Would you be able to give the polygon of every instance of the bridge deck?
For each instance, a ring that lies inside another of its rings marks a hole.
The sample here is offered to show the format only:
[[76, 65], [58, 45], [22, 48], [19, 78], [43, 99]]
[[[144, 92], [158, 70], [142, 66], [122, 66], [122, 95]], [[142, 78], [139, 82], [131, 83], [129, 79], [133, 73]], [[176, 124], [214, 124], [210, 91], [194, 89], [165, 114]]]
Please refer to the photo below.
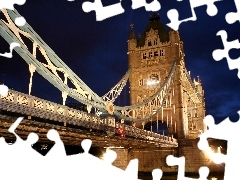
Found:
[[[42, 132], [46, 133], [48, 129], [53, 128], [58, 130], [63, 140], [70, 144], [80, 144], [81, 139], [90, 138], [97, 144], [104, 146], [108, 144], [108, 141], [113, 144], [128, 146], [136, 146], [147, 147], [151, 144], [155, 144], [156, 146], [167, 147], [177, 147], [178, 144], [176, 139], [151, 132], [131, 126], [115, 123], [115, 119], [111, 117], [106, 117], [102, 118], [95, 115], [84, 112], [51, 102], [32, 96], [15, 91], [9, 90], [7, 97], [0, 97], [0, 114], [5, 115], [4, 112], [12, 112], [22, 114], [24, 117], [31, 116], [31, 121], [25, 120], [19, 128], [20, 134], [26, 135], [30, 132]], [[114, 136], [117, 127], [122, 127], [126, 137], [121, 139], [120, 137]], [[2, 118], [1, 124], [8, 124], [9, 128], [13, 120], [17, 120], [17, 116], [8, 121], [4, 118]], [[45, 121], [37, 122], [37, 119], [41, 119]], [[64, 122], [68, 127], [63, 126]], [[91, 132], [88, 130], [90, 129], [94, 130]], [[44, 134], [42, 139], [46, 138]], [[62, 124], [59, 126], [55, 125], [57, 124]]]
[[[154, 142], [155, 141], [150, 141], [133, 138], [128, 137], [122, 138], [114, 135], [110, 136], [101, 132], [92, 131], [88, 130], [84, 130], [56, 125], [44, 123], [40, 123], [32, 120], [23, 120], [20, 124], [15, 131], [23, 140], [26, 140], [29, 133], [33, 132], [39, 135], [39, 142], [46, 143], [52, 143], [46, 136], [48, 130], [52, 129], [56, 129], [59, 133], [61, 138], [65, 145], [73, 145], [80, 146], [82, 139], [91, 139], [93, 143], [93, 146], [102, 147], [108, 147], [110, 146], [128, 148], [151, 148], [162, 147], [164, 146]], [[0, 115], [0, 136], [6, 138], [6, 139], [15, 141], [15, 136], [8, 132], [8, 128], [13, 124], [16, 118], [4, 116]], [[171, 147], [172, 146], [164, 145], [167, 147]]]

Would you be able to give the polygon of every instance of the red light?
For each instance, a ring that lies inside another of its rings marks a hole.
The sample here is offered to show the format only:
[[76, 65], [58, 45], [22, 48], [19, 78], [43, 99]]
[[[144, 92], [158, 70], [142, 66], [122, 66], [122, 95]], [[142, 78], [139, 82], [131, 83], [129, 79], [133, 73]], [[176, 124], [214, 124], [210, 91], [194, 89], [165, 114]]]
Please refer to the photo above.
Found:
[[123, 133], [123, 129], [122, 128], [118, 128], [118, 131], [120, 134]]

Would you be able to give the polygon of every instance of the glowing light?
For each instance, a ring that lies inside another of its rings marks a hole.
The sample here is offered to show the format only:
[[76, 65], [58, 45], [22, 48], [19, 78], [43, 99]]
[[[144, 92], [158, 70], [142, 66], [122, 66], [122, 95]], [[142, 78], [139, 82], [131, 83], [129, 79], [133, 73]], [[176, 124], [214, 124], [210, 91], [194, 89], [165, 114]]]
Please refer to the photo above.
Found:
[[224, 162], [225, 161], [224, 158], [225, 160], [225, 155], [222, 154], [220, 150], [220, 147], [218, 147], [218, 151], [217, 153], [213, 152], [211, 148], [209, 146], [209, 149], [204, 152], [207, 154], [208, 158], [212, 160], [215, 164], [220, 164]]
[[156, 109], [153, 109], [153, 114], [154, 114], [158, 111]]
[[148, 80], [147, 83], [148, 86], [159, 84], [161, 82], [158, 80]]
[[114, 149], [123, 149], [125, 147], [119, 146], [120, 147], [116, 146], [108, 146], [110, 147], [105, 147], [103, 148], [109, 149], [113, 148]]

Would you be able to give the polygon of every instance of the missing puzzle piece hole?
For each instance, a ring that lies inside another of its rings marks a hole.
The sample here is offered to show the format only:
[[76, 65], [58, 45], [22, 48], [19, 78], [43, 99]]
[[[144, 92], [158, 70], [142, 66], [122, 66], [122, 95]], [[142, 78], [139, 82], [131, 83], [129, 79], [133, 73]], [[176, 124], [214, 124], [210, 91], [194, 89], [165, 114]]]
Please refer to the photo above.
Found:
[[55, 144], [56, 143], [50, 143], [52, 144], [48, 143], [44, 144], [46, 143], [42, 143], [36, 142], [36, 143], [32, 145], [32, 148], [39, 153], [44, 156], [48, 153]]
[[[103, 0], [101, 1], [103, 6], [106, 7], [104, 6], [108, 6], [119, 3], [121, 1], [119, 0], [113, 0], [109, 1], [107, 0]], [[149, 0], [151, 1], [153, 0]]]
[[8, 139], [4, 138], [5, 142], [9, 145], [13, 145], [16, 141], [16, 136], [15, 139]]
[[237, 122], [239, 119], [240, 118], [238, 113], [235, 113], [229, 116], [229, 120], [232, 122]]

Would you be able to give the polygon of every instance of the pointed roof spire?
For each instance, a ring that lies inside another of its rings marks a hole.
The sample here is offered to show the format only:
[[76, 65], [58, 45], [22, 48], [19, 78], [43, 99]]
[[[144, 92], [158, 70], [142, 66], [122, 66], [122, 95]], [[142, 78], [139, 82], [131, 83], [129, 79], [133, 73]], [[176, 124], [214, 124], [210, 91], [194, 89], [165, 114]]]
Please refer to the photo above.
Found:
[[136, 39], [136, 37], [133, 29], [134, 25], [132, 22], [130, 25], [131, 29], [129, 37], [129, 41], [131, 39]]
[[141, 33], [138, 34], [139, 40], [141, 37]]
[[154, 12], [152, 15], [150, 15], [149, 21], [152, 22], [160, 20], [159, 12], [158, 14]]
[[131, 30], [133, 30], [134, 24], [132, 23], [130, 24]]
[[144, 32], [138, 42], [137, 46], [140, 46], [141, 47], [145, 45], [145, 43], [146, 33], [150, 31], [151, 29], [159, 31], [158, 32], [158, 34], [161, 42], [168, 42], [169, 40], [169, 33], [165, 28], [161, 21], [160, 22], [160, 17], [158, 13], [152, 13], [154, 14], [150, 15], [149, 21], [147, 26], [146, 27]]

